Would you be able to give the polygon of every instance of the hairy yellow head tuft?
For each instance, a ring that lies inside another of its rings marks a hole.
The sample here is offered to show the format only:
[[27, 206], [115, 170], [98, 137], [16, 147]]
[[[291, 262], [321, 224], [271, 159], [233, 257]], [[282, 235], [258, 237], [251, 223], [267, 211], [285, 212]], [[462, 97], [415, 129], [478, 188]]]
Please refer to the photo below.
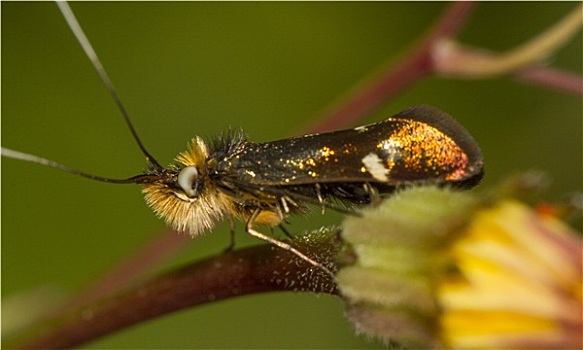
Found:
[[226, 196], [214, 187], [208, 178], [205, 163], [209, 153], [207, 144], [200, 137], [196, 137], [189, 144], [187, 150], [177, 156], [176, 162], [181, 163], [183, 167], [196, 167], [200, 181], [202, 181], [200, 192], [194, 197], [187, 196], [184, 191], [176, 182], [179, 171], [170, 179], [158, 182], [143, 184], [143, 191], [146, 201], [156, 214], [175, 230], [187, 232], [193, 237], [213, 228], [215, 222], [222, 219], [228, 212], [229, 201], [222, 197]]

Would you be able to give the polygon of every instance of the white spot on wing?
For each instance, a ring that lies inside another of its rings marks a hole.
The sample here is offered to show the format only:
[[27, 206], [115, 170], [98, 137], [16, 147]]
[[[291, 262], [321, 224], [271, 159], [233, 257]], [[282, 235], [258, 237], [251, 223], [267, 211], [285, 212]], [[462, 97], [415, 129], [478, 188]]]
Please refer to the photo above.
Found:
[[361, 126], [354, 128], [354, 130], [359, 132], [363, 132], [367, 131], [368, 127], [367, 125], [363, 125], [365, 126]]
[[362, 159], [362, 163], [363, 163], [366, 169], [371, 175], [375, 179], [379, 181], [386, 182], [388, 181], [389, 170], [383, 163], [382, 159], [376, 154], [371, 152]]

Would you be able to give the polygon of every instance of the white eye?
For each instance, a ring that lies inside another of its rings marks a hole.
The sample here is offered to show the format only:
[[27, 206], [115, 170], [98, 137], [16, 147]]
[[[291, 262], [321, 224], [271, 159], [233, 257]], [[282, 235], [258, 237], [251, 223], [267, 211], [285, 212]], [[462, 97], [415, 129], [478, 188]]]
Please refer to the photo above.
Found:
[[198, 171], [196, 167], [192, 166], [189, 166], [184, 168], [180, 171], [178, 175], [177, 182], [180, 187], [188, 197], [195, 197], [197, 194], [195, 189], [198, 181]]

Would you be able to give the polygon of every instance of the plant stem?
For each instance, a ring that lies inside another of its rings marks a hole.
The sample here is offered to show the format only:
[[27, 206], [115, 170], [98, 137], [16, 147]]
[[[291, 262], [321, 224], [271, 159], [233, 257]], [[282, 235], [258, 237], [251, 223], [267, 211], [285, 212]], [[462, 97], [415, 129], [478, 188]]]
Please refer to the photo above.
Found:
[[[277, 291], [303, 291], [333, 294], [337, 294], [335, 282], [325, 273], [286, 251], [270, 245], [262, 245], [223, 254], [185, 266], [137, 284], [117, 294], [103, 298], [85, 306], [66, 311], [56, 319], [46, 322], [47, 326], [37, 331], [18, 344], [9, 347], [28, 349], [57, 349], [75, 347], [100, 337], [155, 317], [193, 306], [249, 294]], [[335, 258], [340, 249], [339, 230], [334, 230], [326, 232], [314, 233], [293, 241], [294, 246], [315, 256], [331, 270], [336, 271]]]
[[450, 40], [443, 42], [437, 52], [436, 69], [439, 73], [457, 76], [478, 78], [483, 77], [489, 77], [504, 74], [510, 74], [524, 68], [535, 65], [556, 51], [571, 39], [575, 34], [579, 32], [583, 23], [583, 6], [578, 6], [561, 20], [545, 31], [528, 41], [504, 53], [490, 53], [477, 49], [473, 49], [456, 43]]
[[121, 289], [133, 282], [138, 277], [142, 275], [152, 268], [157, 266], [162, 262], [175, 255], [181, 249], [189, 244], [193, 239], [188, 235], [167, 229], [154, 236], [150, 241], [117, 265], [110, 272], [109, 270], [76, 295], [69, 303], [69, 307], [75, 307], [87, 304], [97, 299]]
[[443, 40], [454, 37], [462, 28], [474, 6], [474, 2], [456, 2], [451, 5], [431, 29], [424, 39], [411, 49], [395, 64], [388, 67], [379, 74], [373, 77], [348, 98], [330, 109], [317, 119], [319, 120], [305, 130], [310, 133], [323, 132], [347, 126], [369, 114], [389, 99], [434, 70], [434, 46]]
[[520, 71], [516, 73], [515, 77], [520, 80], [541, 86], [554, 89], [560, 92], [570, 93], [576, 96], [583, 97], [583, 78], [570, 73], [548, 67], [532, 67]]

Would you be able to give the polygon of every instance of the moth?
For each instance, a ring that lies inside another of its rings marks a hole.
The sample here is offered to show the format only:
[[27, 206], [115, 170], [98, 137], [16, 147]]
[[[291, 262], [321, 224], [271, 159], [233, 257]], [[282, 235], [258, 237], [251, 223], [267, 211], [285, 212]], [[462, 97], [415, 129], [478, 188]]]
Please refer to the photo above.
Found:
[[328, 133], [306, 135], [263, 143], [251, 142], [241, 130], [231, 130], [210, 141], [197, 136], [188, 143], [186, 151], [178, 155], [174, 163], [167, 167], [161, 166], [143, 145], [105, 70], [66, 2], [57, 2], [71, 28], [114, 98], [134, 138], [147, 160], [145, 172], [127, 179], [112, 179], [82, 172], [43, 158], [2, 147], [2, 156], [38, 163], [91, 179], [104, 182], [141, 185], [146, 202], [155, 213], [174, 229], [196, 236], [211, 230], [216, 222], [227, 218], [245, 221], [245, 232], [294, 253], [299, 257], [331, 274], [327, 268], [287, 243], [257, 231], [258, 226], [277, 227], [290, 215], [307, 212], [314, 206], [335, 208], [340, 210], [368, 204], [374, 198], [387, 195], [404, 186], [436, 184], [467, 188], [477, 185], [483, 174], [483, 158], [479, 147], [468, 132], [450, 116], [432, 107], [426, 106], [413, 107], [377, 123]]

